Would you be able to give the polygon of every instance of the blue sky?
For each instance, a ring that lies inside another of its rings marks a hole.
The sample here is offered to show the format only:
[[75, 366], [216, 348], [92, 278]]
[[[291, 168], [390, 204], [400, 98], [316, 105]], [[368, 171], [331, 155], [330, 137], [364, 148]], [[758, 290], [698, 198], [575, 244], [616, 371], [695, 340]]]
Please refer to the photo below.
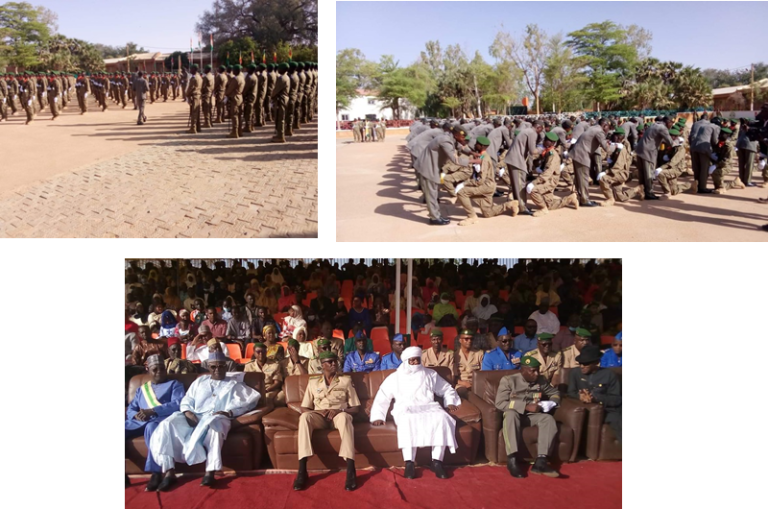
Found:
[[[212, 7], [213, 0], [120, 0], [113, 2], [102, 0], [25, 0], [34, 5], [42, 5], [58, 14], [59, 33], [69, 37], [110, 45], [122, 45], [131, 41], [151, 50], [167, 52], [188, 49], [190, 37], [194, 38], [194, 46], [198, 46], [195, 25], [202, 13]], [[207, 44], [207, 33], [203, 38], [203, 46]]]
[[358, 48], [371, 60], [378, 60], [381, 55], [392, 54], [404, 66], [416, 61], [427, 40], [439, 40], [442, 47], [459, 43], [470, 57], [478, 49], [487, 61], [492, 62], [487, 50], [500, 28], [519, 35], [528, 23], [535, 23], [550, 34], [561, 32], [565, 34], [594, 22], [609, 20], [625, 25], [636, 24], [652, 32], [652, 56], [662, 60], [672, 60], [703, 68], [729, 69], [768, 59], [761, 27], [768, 18], [768, 2], [489, 2], [460, 1], [456, 2], [336, 2], [337, 49]]

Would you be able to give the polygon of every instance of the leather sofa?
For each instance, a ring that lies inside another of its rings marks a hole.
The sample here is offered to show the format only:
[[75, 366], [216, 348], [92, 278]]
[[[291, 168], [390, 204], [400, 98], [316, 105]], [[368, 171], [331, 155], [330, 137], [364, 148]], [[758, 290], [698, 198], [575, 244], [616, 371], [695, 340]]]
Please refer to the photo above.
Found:
[[[355, 456], [356, 467], [363, 468], [370, 466], [383, 467], [404, 466], [402, 455], [397, 443], [397, 431], [392, 416], [388, 412], [386, 423], [379, 427], [372, 426], [369, 421], [371, 408], [375, 395], [384, 379], [395, 370], [387, 370], [368, 373], [351, 373], [352, 381], [361, 403], [361, 411], [354, 416]], [[275, 409], [263, 418], [268, 453], [274, 468], [284, 470], [298, 470], [298, 431], [301, 402], [309, 380], [309, 375], [287, 376], [284, 386], [287, 406]], [[463, 399], [457, 413], [451, 414], [456, 420], [457, 451], [453, 455], [448, 450], [444, 459], [445, 464], [468, 464], [474, 462], [478, 451], [481, 433], [481, 412], [471, 403]], [[337, 455], [341, 445], [338, 430], [314, 430], [312, 440], [315, 455], [308, 460], [307, 467], [311, 470], [340, 469], [345, 467], [345, 461]], [[431, 459], [429, 448], [420, 448], [415, 462], [426, 465]], [[451, 381], [450, 370], [445, 367], [435, 367], [436, 371], [445, 379]]]
[[[231, 429], [222, 449], [223, 471], [232, 472], [241, 472], [253, 470], [260, 468], [263, 456], [263, 438], [262, 417], [273, 409], [273, 405], [264, 399], [264, 375], [260, 373], [245, 373], [243, 382], [260, 392], [261, 396], [255, 413], [239, 417], [233, 420]], [[143, 435], [130, 440], [126, 441], [126, 451], [125, 468], [126, 474], [142, 474], [148, 452]], [[138, 388], [151, 379], [150, 374], [136, 375], [130, 380], [128, 394], [129, 404], [135, 395]], [[195, 379], [205, 374], [184, 374], [182, 375], [168, 375], [169, 379], [179, 380], [187, 390]], [[205, 468], [205, 462], [192, 466], [177, 462], [177, 472], [203, 472]]]
[[[496, 371], [475, 371], [472, 389], [468, 394], [468, 400], [481, 411], [484, 445], [486, 459], [492, 463], [506, 463], [506, 451], [503, 436], [503, 413], [495, 407], [495, 399], [500, 380], [505, 376], [519, 372], [519, 370], [500, 370]], [[567, 398], [561, 398], [561, 404], [554, 413], [558, 431], [550, 455], [551, 459], [566, 462], [574, 462], [579, 449], [586, 413], [586, 409]], [[533, 426], [523, 428], [522, 439], [524, 443], [519, 452], [525, 459], [535, 459], [537, 455], [538, 428]]]

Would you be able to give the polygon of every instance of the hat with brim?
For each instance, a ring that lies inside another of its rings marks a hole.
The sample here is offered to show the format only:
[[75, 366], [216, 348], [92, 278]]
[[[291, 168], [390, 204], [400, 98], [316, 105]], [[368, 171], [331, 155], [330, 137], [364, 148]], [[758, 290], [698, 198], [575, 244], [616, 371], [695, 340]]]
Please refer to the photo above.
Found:
[[548, 140], [555, 142], [556, 142], [560, 139], [559, 138], [556, 133], [549, 131], [551, 132], [547, 132], [545, 136]]
[[581, 327], [576, 329], [575, 333], [579, 336], [587, 338], [590, 338], [592, 334], [591, 333], [588, 329]]
[[519, 365], [532, 368], [537, 368], [541, 366], [541, 365], [540, 361], [535, 358], [531, 356], [523, 356]]
[[542, 342], [552, 342], [554, 335], [550, 333], [541, 333], [537, 335], [537, 339]]
[[325, 351], [327, 352], [322, 352], [318, 355], [318, 359], [322, 362], [326, 360], [337, 360], [337, 357], [338, 358], [336, 353], [332, 351]]
[[483, 136], [479, 136], [478, 138], [477, 136], [476, 142], [481, 145], [486, 146], [486, 147], [490, 145], [490, 142], [488, 138]]
[[580, 364], [591, 364], [599, 361], [603, 355], [599, 348], [595, 345], [587, 345], [582, 349], [580, 354], [574, 359]]

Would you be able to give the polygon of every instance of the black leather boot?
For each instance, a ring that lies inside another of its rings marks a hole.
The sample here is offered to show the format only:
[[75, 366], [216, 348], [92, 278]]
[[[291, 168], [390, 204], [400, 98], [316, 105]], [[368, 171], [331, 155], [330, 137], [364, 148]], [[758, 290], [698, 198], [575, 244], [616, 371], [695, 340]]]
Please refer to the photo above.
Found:
[[306, 482], [308, 476], [306, 466], [307, 458], [302, 458], [299, 464], [299, 468], [297, 476], [294, 482], [293, 488], [295, 491], [299, 491], [303, 489]]
[[447, 479], [448, 477], [443, 468], [442, 461], [437, 460], [433, 460], [432, 463], [432, 468], [434, 472], [439, 479]]
[[201, 482], [201, 486], [204, 486], [213, 487], [215, 483], [215, 476], [213, 471], [206, 471], [206, 472]]
[[355, 490], [357, 486], [356, 483], [356, 476], [355, 465], [354, 460], [347, 459], [347, 473], [345, 485], [345, 491], [351, 491]]
[[415, 465], [413, 461], [406, 461], [404, 478], [409, 479], [414, 479], [415, 477]]
[[545, 457], [538, 457], [535, 462], [531, 470], [531, 473], [544, 475], [551, 477], [559, 477], [559, 473], [548, 465], [547, 458]]
[[523, 472], [519, 466], [515, 455], [509, 455], [507, 461], [507, 467], [509, 472], [512, 477], [519, 478], [524, 478], [525, 476]]
[[162, 491], [160, 492], [168, 491], [171, 487], [177, 483], [177, 479], [174, 473], [172, 475], [164, 477], [157, 489], [157, 491]]
[[152, 474], [150, 479], [145, 489], [146, 492], [156, 491], [162, 480], [162, 475], [156, 472]]

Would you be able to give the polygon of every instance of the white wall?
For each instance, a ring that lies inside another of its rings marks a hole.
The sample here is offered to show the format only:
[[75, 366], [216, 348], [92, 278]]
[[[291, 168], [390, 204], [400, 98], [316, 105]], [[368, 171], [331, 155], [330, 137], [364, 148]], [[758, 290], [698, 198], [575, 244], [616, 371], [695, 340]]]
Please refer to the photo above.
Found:
[[[376, 115], [377, 118], [390, 120], [393, 119], [393, 113], [390, 107], [382, 109], [383, 102], [378, 100], [375, 96], [361, 96], [352, 100], [348, 109], [341, 110], [337, 120], [341, 121], [348, 120], [353, 120], [356, 118], [364, 118], [368, 115]], [[401, 108], [401, 120], [408, 120], [414, 118], [414, 111], [404, 100], [405, 106]]]

